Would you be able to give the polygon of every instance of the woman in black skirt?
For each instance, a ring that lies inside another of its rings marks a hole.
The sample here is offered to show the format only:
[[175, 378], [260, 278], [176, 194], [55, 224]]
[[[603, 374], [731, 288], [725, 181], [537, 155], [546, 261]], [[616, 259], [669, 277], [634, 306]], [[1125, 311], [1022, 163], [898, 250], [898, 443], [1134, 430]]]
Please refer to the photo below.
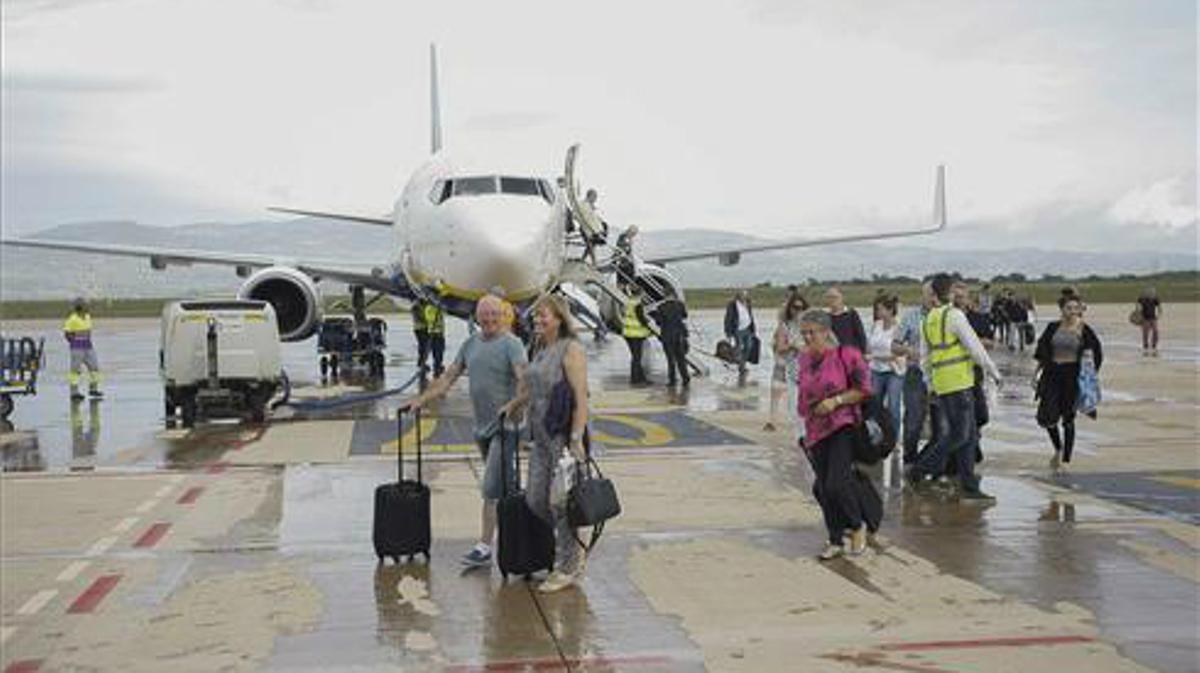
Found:
[[1047, 429], [1054, 451], [1050, 467], [1056, 471], [1065, 463], [1070, 462], [1075, 438], [1075, 421], [1080, 365], [1084, 358], [1091, 357], [1098, 372], [1103, 359], [1100, 341], [1094, 331], [1083, 320], [1084, 306], [1081, 298], [1072, 290], [1064, 290], [1058, 302], [1062, 314], [1060, 320], [1049, 323], [1039, 339], [1035, 354], [1037, 365], [1037, 423]]

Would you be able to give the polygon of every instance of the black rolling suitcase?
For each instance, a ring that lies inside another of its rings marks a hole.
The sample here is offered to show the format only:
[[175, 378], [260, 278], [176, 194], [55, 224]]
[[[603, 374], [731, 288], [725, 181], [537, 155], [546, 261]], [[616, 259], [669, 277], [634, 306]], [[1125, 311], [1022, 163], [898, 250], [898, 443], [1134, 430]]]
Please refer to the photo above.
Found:
[[[501, 459], [501, 481], [505, 486], [504, 495], [497, 504], [498, 531], [497, 562], [502, 575], [506, 580], [509, 575], [524, 575], [527, 580], [535, 572], [553, 569], [555, 541], [552, 526], [534, 513], [527, 504], [524, 490], [520, 486], [519, 446], [514, 453], [516, 474], [511, 483], [507, 473], [509, 461]], [[499, 426], [501, 450], [506, 444], [506, 419], [501, 415]]]
[[417, 448], [417, 481], [405, 480], [403, 472], [403, 409], [397, 413], [398, 449], [398, 482], [378, 486], [375, 491], [373, 541], [376, 554], [381, 563], [385, 557], [390, 557], [398, 564], [401, 556], [408, 556], [410, 561], [417, 554], [423, 554], [428, 563], [431, 540], [430, 489], [422, 482], [422, 443], [420, 435], [420, 411], [415, 412], [414, 420]]

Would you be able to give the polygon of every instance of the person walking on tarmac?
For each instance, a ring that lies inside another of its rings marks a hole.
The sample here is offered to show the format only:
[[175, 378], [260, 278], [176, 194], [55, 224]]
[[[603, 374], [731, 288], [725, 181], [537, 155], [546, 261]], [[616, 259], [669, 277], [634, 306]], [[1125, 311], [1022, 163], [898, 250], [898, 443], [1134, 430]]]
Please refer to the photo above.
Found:
[[636, 285], [632, 284], [628, 286], [629, 299], [625, 304], [623, 324], [623, 335], [629, 348], [631, 357], [630, 370], [630, 384], [635, 385], [643, 385], [648, 383], [643, 366], [643, 346], [645, 341], [651, 334], [642, 303], [642, 290]]
[[[482, 297], [476, 304], [476, 318], [480, 329], [463, 343], [453, 361], [443, 375], [434, 380], [425, 391], [401, 404], [401, 409], [415, 411], [443, 397], [463, 374], [467, 374], [472, 408], [475, 439], [484, 467], [480, 485], [482, 500], [480, 537], [478, 543], [462, 557], [462, 564], [470, 568], [487, 567], [492, 563], [492, 549], [496, 528], [496, 503], [505, 494], [507, 485], [502, 482], [502, 474], [512, 481], [515, 470], [516, 433], [508, 434], [502, 447], [498, 422], [501, 409], [517, 396], [519, 385], [526, 372], [528, 361], [521, 341], [502, 328], [502, 299], [490, 294]], [[509, 468], [501, 471], [502, 459]]]
[[689, 386], [691, 377], [686, 359], [686, 354], [688, 349], [686, 320], [688, 316], [686, 305], [675, 296], [667, 296], [650, 313], [659, 326], [659, 338], [664, 350], [668, 366], [668, 386], [676, 386], [676, 372], [678, 372], [684, 386]]
[[747, 371], [747, 361], [754, 359], [751, 352], [755, 338], [756, 328], [751, 300], [749, 294], [746, 290], [739, 290], [731, 301], [727, 304], [724, 319], [724, 333], [734, 344], [736, 353], [739, 376], [744, 376]]
[[64, 324], [63, 331], [64, 337], [68, 343], [70, 356], [68, 375], [71, 401], [81, 401], [85, 397], [79, 390], [80, 370], [86, 367], [89, 380], [89, 395], [94, 399], [101, 399], [103, 395], [99, 388], [101, 373], [93, 342], [93, 323], [87, 303], [81, 296], [73, 300], [72, 309]]
[[1035, 375], [1037, 407], [1036, 419], [1039, 425], [1046, 429], [1054, 451], [1049, 465], [1056, 472], [1071, 460], [1075, 439], [1075, 421], [1080, 390], [1080, 369], [1089, 358], [1097, 373], [1103, 362], [1101, 342], [1095, 332], [1083, 319], [1085, 308], [1080, 296], [1072, 290], [1065, 290], [1058, 301], [1061, 311], [1061, 319], [1048, 324], [1038, 340], [1034, 356], [1037, 363], [1037, 371]]
[[990, 501], [995, 499], [981, 490], [975, 471], [975, 461], [979, 432], [976, 422], [974, 388], [976, 363], [999, 387], [1002, 377], [961, 310], [951, 304], [952, 276], [939, 272], [931, 280], [934, 306], [929, 312], [922, 326], [921, 357], [922, 367], [939, 406], [935, 420], [939, 425], [936, 442], [919, 456], [907, 475], [908, 482], [916, 489], [926, 489], [928, 477], [936, 478], [944, 473], [946, 461], [954, 455], [961, 488], [961, 498], [965, 500]]
[[418, 343], [418, 367], [423, 379], [428, 371], [426, 359], [432, 354], [434, 378], [440, 377], [444, 370], [443, 363], [445, 347], [445, 332], [444, 313], [439, 306], [421, 297], [412, 305], [413, 330]]

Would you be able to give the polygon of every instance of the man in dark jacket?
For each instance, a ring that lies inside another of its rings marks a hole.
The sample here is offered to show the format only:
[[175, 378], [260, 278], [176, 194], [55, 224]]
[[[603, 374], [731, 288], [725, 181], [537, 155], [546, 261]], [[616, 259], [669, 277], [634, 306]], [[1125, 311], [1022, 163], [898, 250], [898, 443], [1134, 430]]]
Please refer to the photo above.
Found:
[[659, 325], [659, 336], [668, 363], [668, 386], [676, 386], [676, 371], [678, 370], [684, 386], [690, 385], [690, 374], [686, 360], [687, 344], [687, 330], [685, 321], [688, 316], [685, 304], [673, 295], [660, 302], [651, 312], [651, 316]]
[[751, 355], [756, 329], [750, 297], [746, 290], [739, 290], [733, 299], [727, 305], [724, 320], [724, 331], [727, 338], [731, 339], [734, 343], [737, 354], [737, 362], [739, 374], [744, 375], [747, 370], [746, 364], [748, 360], [753, 359]]
[[836, 287], [831, 287], [825, 293], [825, 302], [832, 318], [832, 330], [837, 337], [839, 344], [848, 346], [858, 349], [860, 353], [865, 355], [867, 351], [867, 339], [861, 318], [854, 308], [846, 306], [841, 291]]

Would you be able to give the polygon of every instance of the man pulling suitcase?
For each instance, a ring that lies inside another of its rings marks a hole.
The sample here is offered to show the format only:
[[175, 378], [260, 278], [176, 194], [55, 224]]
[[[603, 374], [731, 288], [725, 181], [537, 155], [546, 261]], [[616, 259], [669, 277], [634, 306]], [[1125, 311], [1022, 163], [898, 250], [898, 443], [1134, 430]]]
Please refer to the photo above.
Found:
[[401, 409], [418, 409], [443, 396], [464, 372], [469, 374], [469, 391], [473, 409], [475, 436], [485, 468], [481, 486], [482, 503], [480, 537], [478, 543], [463, 556], [463, 564], [472, 567], [485, 567], [491, 565], [493, 541], [496, 529], [496, 503], [504, 494], [501, 464], [512, 460], [512, 443], [502, 444], [495, 426], [501, 407], [516, 396], [518, 385], [527, 365], [527, 356], [520, 340], [502, 328], [503, 306], [500, 298], [489, 294], [481, 298], [476, 305], [476, 319], [481, 329], [463, 343], [452, 364], [421, 394], [405, 402]]

